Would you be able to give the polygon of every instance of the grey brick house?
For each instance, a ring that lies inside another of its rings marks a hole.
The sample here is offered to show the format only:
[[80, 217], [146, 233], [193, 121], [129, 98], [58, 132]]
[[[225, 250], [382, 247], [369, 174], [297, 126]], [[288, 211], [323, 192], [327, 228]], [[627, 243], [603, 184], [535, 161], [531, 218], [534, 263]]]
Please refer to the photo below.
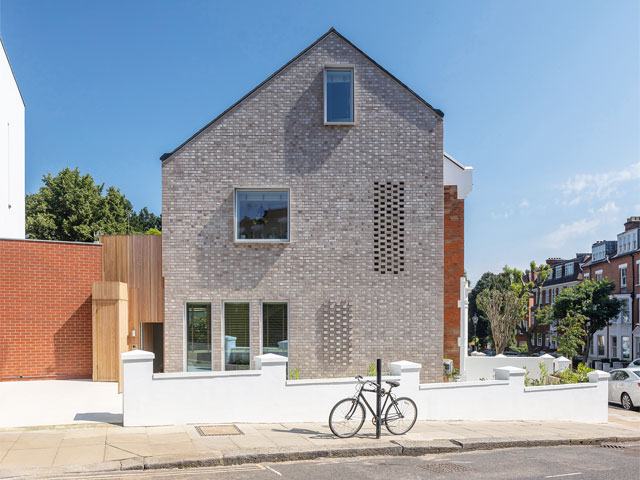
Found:
[[[444, 190], [443, 113], [424, 101], [336, 31], [332, 29], [172, 152], [162, 156], [163, 272], [165, 279], [165, 372], [250, 369], [255, 355], [268, 352], [289, 356], [290, 368], [305, 377], [363, 373], [377, 357], [386, 361], [404, 359], [422, 363], [424, 380], [435, 381], [442, 377], [444, 323]], [[460, 184], [470, 184], [470, 169], [451, 163], [458, 174], [450, 174], [462, 203], [467, 192]]]

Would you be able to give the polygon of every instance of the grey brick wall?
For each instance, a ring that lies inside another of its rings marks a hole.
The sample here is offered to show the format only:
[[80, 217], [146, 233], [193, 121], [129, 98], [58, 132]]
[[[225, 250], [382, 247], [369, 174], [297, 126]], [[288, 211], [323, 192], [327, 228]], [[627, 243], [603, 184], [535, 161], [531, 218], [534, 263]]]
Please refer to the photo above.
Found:
[[[163, 241], [163, 271], [165, 278], [165, 371], [184, 371], [184, 306], [187, 301], [211, 301], [213, 314], [214, 371], [223, 368], [221, 319], [223, 301], [251, 301], [252, 356], [260, 354], [260, 301], [289, 301], [290, 333], [290, 368], [299, 368], [301, 377], [361, 374], [378, 356], [385, 362], [403, 359], [423, 363], [423, 381], [441, 380], [443, 337], [443, 123], [441, 118], [337, 35], [331, 33], [246, 100], [162, 163]], [[291, 244], [282, 245], [233, 244], [233, 188], [240, 186], [286, 186], [291, 188]], [[374, 271], [374, 182], [405, 182], [404, 269], [396, 275]], [[355, 64], [355, 99], [357, 126], [324, 126], [323, 121], [323, 66], [338, 63]], [[325, 340], [327, 312], [338, 311], [343, 342]], [[336, 348], [336, 356], [326, 349]]]

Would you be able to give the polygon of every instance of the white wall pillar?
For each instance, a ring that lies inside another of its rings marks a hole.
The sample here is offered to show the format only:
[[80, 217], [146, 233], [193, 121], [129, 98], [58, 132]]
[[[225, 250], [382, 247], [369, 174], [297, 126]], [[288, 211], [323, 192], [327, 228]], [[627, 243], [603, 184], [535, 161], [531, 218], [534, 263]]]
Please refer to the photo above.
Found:
[[153, 380], [153, 361], [155, 357], [154, 353], [141, 350], [135, 350], [121, 353], [121, 357], [123, 364], [123, 426], [139, 426], [146, 425], [145, 413], [146, 409], [145, 401], [148, 397], [148, 393], [152, 388], [151, 383]]
[[459, 369], [462, 382], [466, 380], [466, 360], [468, 352], [468, 296], [471, 291], [469, 287], [469, 283], [465, 277], [460, 277], [460, 298], [458, 302], [458, 306], [460, 310], [460, 335], [458, 338], [458, 345], [460, 349]]
[[408, 396], [414, 395], [419, 390], [420, 374], [422, 366], [421, 364], [405, 361], [389, 362], [390, 375], [395, 376], [400, 376], [400, 386], [397, 390], [393, 390], [399, 395]]

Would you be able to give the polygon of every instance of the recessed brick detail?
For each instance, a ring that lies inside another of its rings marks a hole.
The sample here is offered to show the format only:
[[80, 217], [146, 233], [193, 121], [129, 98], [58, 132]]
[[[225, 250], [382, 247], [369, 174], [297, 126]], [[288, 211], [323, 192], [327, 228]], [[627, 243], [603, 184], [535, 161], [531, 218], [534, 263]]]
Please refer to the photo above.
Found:
[[464, 199], [457, 199], [457, 186], [444, 186], [444, 193], [444, 353], [444, 358], [454, 359], [454, 365], [459, 369], [459, 355], [458, 338], [460, 334], [460, 310], [458, 306], [458, 301], [460, 297], [460, 279], [464, 274]]
[[102, 245], [20, 240], [0, 240], [0, 380], [12, 380], [42, 378], [90, 378], [92, 373], [92, 310], [91, 291], [93, 282], [102, 279]]
[[339, 371], [350, 366], [352, 362], [351, 359], [352, 348], [351, 335], [351, 323], [352, 319], [351, 306], [349, 302], [326, 302], [321, 307], [318, 313], [319, 328], [322, 330], [322, 337], [321, 354], [323, 365], [332, 371]]

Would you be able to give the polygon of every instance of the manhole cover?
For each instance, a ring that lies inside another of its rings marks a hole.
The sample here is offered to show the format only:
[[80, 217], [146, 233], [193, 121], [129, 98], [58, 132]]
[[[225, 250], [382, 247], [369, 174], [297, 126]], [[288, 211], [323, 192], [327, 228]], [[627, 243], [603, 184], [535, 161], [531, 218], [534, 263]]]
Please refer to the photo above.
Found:
[[236, 435], [241, 435], [244, 433], [234, 425], [208, 425], [206, 426], [197, 426], [195, 427], [198, 432], [201, 436], [213, 436]]
[[445, 473], [464, 472], [469, 470], [467, 468], [459, 465], [448, 463], [432, 463], [430, 464], [420, 465], [421, 468], [428, 470], [435, 473]]

